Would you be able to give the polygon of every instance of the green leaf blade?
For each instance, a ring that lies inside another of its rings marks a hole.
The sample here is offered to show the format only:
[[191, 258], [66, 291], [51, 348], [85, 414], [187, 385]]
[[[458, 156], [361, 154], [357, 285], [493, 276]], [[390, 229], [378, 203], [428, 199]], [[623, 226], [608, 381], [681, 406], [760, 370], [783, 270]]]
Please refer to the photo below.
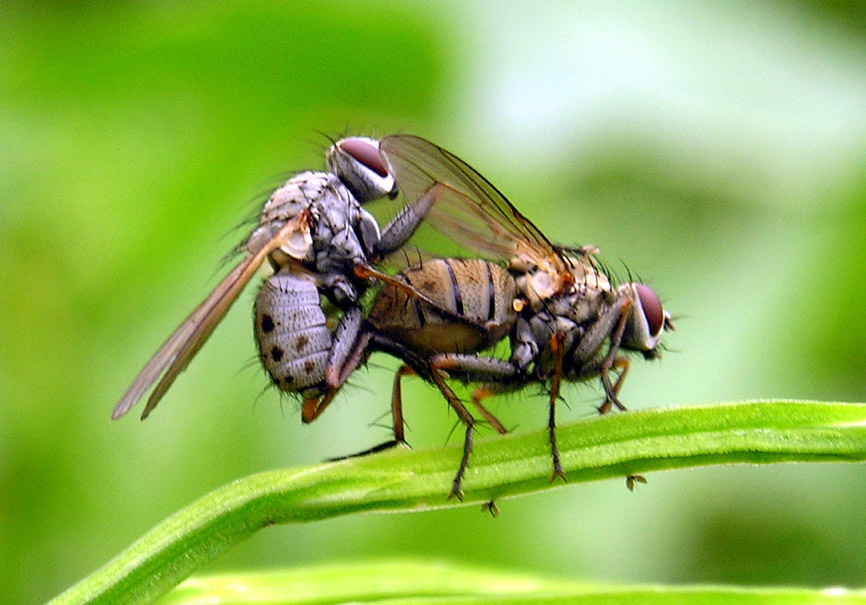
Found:
[[[463, 483], [465, 502], [445, 499], [461, 456], [461, 444], [439, 449], [409, 451], [402, 449], [303, 468], [270, 471], [241, 479], [212, 492], [162, 522], [101, 569], [59, 597], [57, 602], [137, 602], [151, 600], [167, 591], [200, 566], [263, 527], [277, 523], [298, 523], [369, 511], [408, 512], [481, 503], [563, 486], [562, 482], [551, 483], [550, 447], [546, 431], [478, 439]], [[789, 462], [852, 462], [866, 460], [866, 404], [777, 401], [767, 401], [640, 411], [598, 417], [561, 427], [557, 432], [562, 461], [570, 484], [660, 470], [735, 463], [766, 464]]]

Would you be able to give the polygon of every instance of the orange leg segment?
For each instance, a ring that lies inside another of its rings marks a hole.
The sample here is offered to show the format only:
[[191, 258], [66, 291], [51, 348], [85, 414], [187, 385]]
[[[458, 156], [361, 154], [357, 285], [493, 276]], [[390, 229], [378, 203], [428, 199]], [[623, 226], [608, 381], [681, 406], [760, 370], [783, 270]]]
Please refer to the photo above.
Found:
[[[472, 449], [476, 421], [445, 381], [445, 376], [439, 360], [434, 359], [430, 364], [431, 378], [466, 427], [463, 452], [458, 470], [454, 478], [448, 498], [455, 497], [462, 501], [464, 497], [461, 485], [467, 468]], [[447, 366], [447, 362], [441, 364]]]

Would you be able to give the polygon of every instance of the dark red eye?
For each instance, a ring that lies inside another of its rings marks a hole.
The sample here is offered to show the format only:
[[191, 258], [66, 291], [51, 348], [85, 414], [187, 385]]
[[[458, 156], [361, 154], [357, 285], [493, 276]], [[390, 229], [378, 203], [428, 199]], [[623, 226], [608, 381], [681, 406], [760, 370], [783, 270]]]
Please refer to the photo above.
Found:
[[386, 177], [388, 174], [385, 166], [380, 159], [378, 147], [373, 145], [366, 141], [356, 138], [349, 138], [341, 140], [338, 144], [339, 148], [363, 165], [372, 170], [382, 177]]
[[647, 321], [651, 335], [655, 336], [660, 333], [664, 325], [664, 313], [661, 301], [652, 289], [642, 284], [635, 284], [635, 288], [638, 294], [643, 312]]

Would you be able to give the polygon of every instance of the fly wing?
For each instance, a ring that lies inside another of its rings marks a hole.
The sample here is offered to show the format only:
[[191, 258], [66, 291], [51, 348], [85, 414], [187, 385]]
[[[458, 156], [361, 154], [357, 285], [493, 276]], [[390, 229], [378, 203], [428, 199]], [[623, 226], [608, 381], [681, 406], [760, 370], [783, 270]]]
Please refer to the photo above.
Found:
[[416, 136], [399, 134], [384, 137], [380, 142], [380, 152], [395, 179], [398, 189], [410, 203], [426, 195], [434, 195], [434, 202], [425, 221], [460, 246], [473, 254], [490, 259], [508, 262], [515, 258], [528, 259], [553, 276], [567, 282], [570, 278], [569, 264], [558, 250], [534, 224], [517, 210], [493, 184], [457, 156], [427, 140]]
[[142, 420], [148, 416], [177, 377], [186, 367], [208, 338], [269, 254], [288, 241], [299, 232], [309, 229], [308, 218], [305, 212], [288, 221], [272, 238], [238, 264], [218, 285], [215, 289], [185, 320], [163, 344], [140, 372], [114, 408], [111, 418], [116, 419], [127, 413], [141, 398], [155, 382], [155, 387], [142, 414]]

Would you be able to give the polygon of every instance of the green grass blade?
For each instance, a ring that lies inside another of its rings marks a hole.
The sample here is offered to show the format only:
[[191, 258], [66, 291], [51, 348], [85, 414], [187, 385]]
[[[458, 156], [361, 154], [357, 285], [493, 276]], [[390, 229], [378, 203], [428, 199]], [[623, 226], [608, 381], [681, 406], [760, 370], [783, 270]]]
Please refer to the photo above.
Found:
[[248, 603], [298, 605], [342, 603], [409, 604], [421, 603], [478, 605], [495, 603], [532, 604], [554, 604], [577, 603], [612, 605], [672, 605], [777, 605], [866, 604], [866, 592], [835, 589], [818, 590], [805, 588], [774, 587], [757, 589], [727, 586], [699, 586], [672, 587], [652, 585], [611, 585], [569, 581], [540, 576], [502, 572], [447, 563], [423, 561], [382, 561], [378, 562], [240, 574], [228, 574], [189, 579], [158, 601], [162, 605], [186, 605], [210, 602], [242, 604]]
[[[445, 498], [461, 455], [461, 445], [429, 450], [394, 450], [375, 455], [302, 468], [271, 471], [250, 476], [217, 489], [162, 522], [103, 567], [58, 597], [57, 603], [104, 602], [145, 602], [163, 594], [206, 562], [263, 527], [276, 523], [305, 522], [365, 511], [409, 512], [462, 504]], [[708, 406], [661, 409], [608, 415], [561, 427], [558, 434], [562, 462], [570, 484], [657, 470], [717, 464], [834, 461], [861, 461], [866, 459], [866, 404], [766, 401]], [[477, 441], [463, 486], [466, 495], [465, 506], [562, 486], [562, 482], [550, 483], [551, 464], [546, 430], [520, 435], [495, 436]]]

